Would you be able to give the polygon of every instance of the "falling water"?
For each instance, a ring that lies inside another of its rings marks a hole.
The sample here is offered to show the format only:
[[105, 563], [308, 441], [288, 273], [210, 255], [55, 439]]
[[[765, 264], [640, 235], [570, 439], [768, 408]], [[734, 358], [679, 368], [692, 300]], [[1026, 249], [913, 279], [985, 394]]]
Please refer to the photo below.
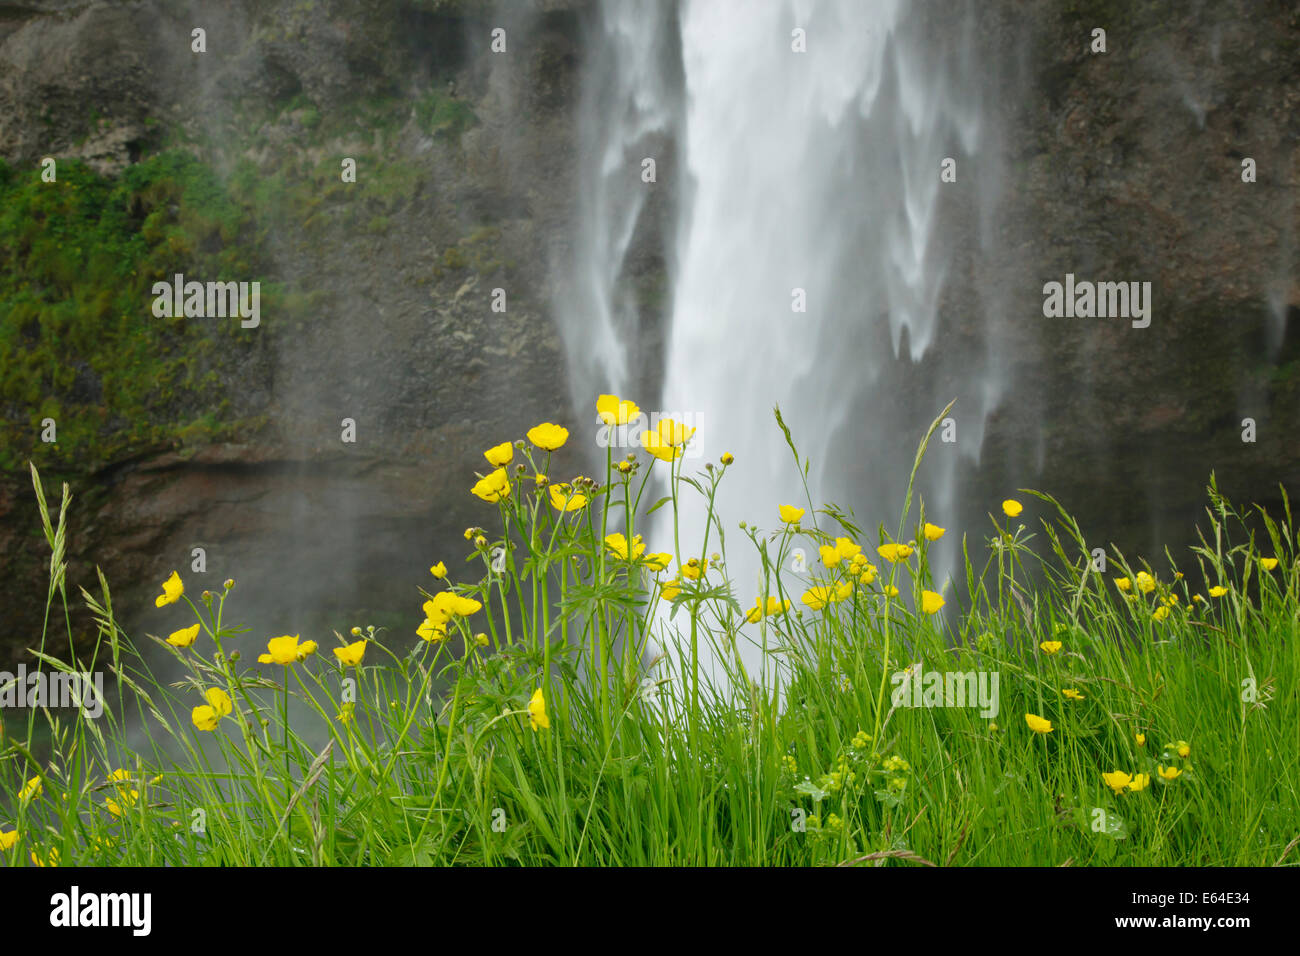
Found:
[[[966, 22], [948, 6], [926, 19], [919, 6], [891, 0], [823, 0], [756, 4], [735, 0], [685, 0], [678, 14], [683, 84], [677, 226], [672, 243], [676, 271], [666, 339], [661, 407], [698, 423], [698, 458], [685, 461], [689, 472], [729, 451], [737, 457], [719, 505], [738, 601], [752, 603], [758, 564], [736, 529], [741, 520], [772, 528], [778, 501], [806, 505], [798, 470], [771, 415], [777, 404], [812, 468], [808, 482], [815, 506], [831, 501], [853, 509], [864, 528], [896, 526], [916, 442], [947, 401], [958, 398], [959, 446], [972, 460], [978, 455], [983, 417], [1001, 393], [996, 370], [985, 350], [993, 339], [979, 315], [966, 314], [967, 339], [944, 350], [941, 301], [953, 256], [942, 232], [943, 190], [973, 189], [984, 130]], [[643, 83], [634, 73], [662, 61], [649, 55], [620, 56], [617, 88], [639, 105], [607, 137], [602, 171], [630, 159], [619, 143], [646, 118], [670, 126], [643, 95], [666, 87], [661, 81]], [[921, 486], [931, 510], [955, 508], [958, 455], [950, 451], [922, 476]], [[704, 506], [691, 500], [681, 516], [683, 558], [700, 549]], [[648, 540], [652, 550], [670, 550], [673, 542], [670, 509], [661, 509]], [[614, 240], [584, 265], [605, 278], [623, 247]], [[611, 240], [622, 238], [635, 199], [623, 199], [620, 220], [600, 226]], [[955, 158], [964, 187], [940, 182], [941, 162]], [[607, 18], [628, 17], [641, 8], [609, 0]], [[611, 387], [624, 380], [617, 365], [597, 380]], [[980, 311], [977, 289], [963, 301], [964, 313]], [[609, 306], [595, 312], [600, 330], [610, 327]], [[648, 32], [640, 42], [662, 42]], [[613, 334], [609, 354], [620, 354]]]
[[630, 344], [640, 337], [642, 319], [624, 279], [630, 249], [651, 195], [640, 183], [637, 164], [671, 133], [679, 110], [674, 81], [664, 63], [672, 61], [668, 48], [675, 43], [672, 5], [658, 2], [623, 2], [605, 4], [590, 43], [596, 54], [588, 67], [580, 114], [581, 176], [580, 210], [571, 273], [559, 297], [566, 320], [560, 324], [569, 355], [570, 377], [575, 408], [591, 410], [593, 387], [624, 394], [635, 387]]

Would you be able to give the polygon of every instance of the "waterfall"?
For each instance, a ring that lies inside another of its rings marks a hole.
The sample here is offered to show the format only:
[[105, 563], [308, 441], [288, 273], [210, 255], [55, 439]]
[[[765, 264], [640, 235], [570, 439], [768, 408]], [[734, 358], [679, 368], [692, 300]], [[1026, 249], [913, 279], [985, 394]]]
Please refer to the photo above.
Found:
[[[802, 454], [812, 459], [809, 488], [816, 507], [830, 501], [852, 508], [871, 541], [878, 523], [895, 530], [916, 443], [947, 401], [958, 398], [959, 443], [924, 473], [919, 487], [940, 524], [954, 519], [959, 454], [977, 459], [984, 418], [1000, 396], [995, 340], [981, 313], [984, 295], [977, 287], [958, 299], [968, 329], [947, 337], [941, 305], [953, 251], [943, 231], [944, 190], [965, 197], [950, 202], [982, 212], [977, 192], [993, 165], [976, 163], [985, 133], [968, 21], [963, 11], [888, 0], [810, 0], [754, 3], [741, 0], [683, 0], [677, 22], [682, 78], [676, 229], [670, 238], [675, 271], [663, 353], [662, 410], [698, 425], [696, 457], [684, 461], [689, 474], [728, 451], [737, 457], [720, 499], [733, 583], [742, 606], [752, 605], [759, 562], [737, 530], [740, 521], [776, 528], [778, 502], [807, 506], [799, 472], [771, 413], [779, 405]], [[619, 72], [596, 79], [639, 105], [605, 133], [604, 159], [632, 164], [618, 144], [648, 116], [664, 129], [674, 126], [629, 89], [650, 95], [668, 84], [637, 79], [636, 72], [660, 60], [643, 55], [613, 56]], [[689, 491], [681, 519], [683, 559], [699, 553], [704, 507]], [[646, 536], [651, 550], [672, 550], [672, 515], [664, 507]], [[612, 241], [583, 266], [605, 278], [624, 247]], [[611, 23], [647, 9], [609, 0], [604, 9]], [[620, 357], [599, 381], [612, 388], [627, 378]], [[944, 158], [956, 160], [959, 185], [940, 181]], [[625, 355], [622, 337], [608, 336], [610, 355]], [[615, 307], [592, 311], [603, 332]], [[601, 227], [611, 241], [625, 234], [607, 221]], [[622, 182], [635, 193], [645, 188], [625, 171]], [[832, 534], [843, 532], [823, 515], [817, 523]], [[625, 197], [617, 209], [635, 209], [636, 199]], [[639, 42], [662, 42], [649, 32]], [[635, 39], [618, 32], [616, 44]]]
[[673, 79], [664, 67], [673, 43], [673, 6], [652, 0], [645, 2], [612, 2], [598, 8], [599, 18], [588, 44], [595, 52], [587, 68], [579, 116], [580, 174], [579, 217], [569, 274], [558, 295], [575, 409], [594, 420], [595, 389], [623, 394], [642, 383], [630, 366], [631, 345], [640, 335], [642, 319], [623, 279], [630, 249], [651, 194], [640, 184], [638, 162], [672, 131], [679, 110]]

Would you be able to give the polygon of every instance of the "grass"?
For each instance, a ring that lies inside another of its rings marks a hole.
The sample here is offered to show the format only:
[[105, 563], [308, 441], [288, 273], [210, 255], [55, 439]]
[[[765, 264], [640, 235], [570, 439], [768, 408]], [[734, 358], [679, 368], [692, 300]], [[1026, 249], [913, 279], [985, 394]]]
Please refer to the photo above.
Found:
[[[0, 751], [0, 841], [11, 866], [35, 861], [105, 865], [1296, 865], [1299, 836], [1298, 563], [1291, 516], [1241, 515], [1211, 487], [1200, 546], [1154, 564], [1106, 554], [1104, 568], [1079, 528], [1049, 496], [1028, 492], [993, 513], [987, 529], [939, 530], [909, 488], [895, 532], [864, 530], [844, 511], [805, 500], [798, 520], [781, 521], [773, 501], [770, 528], [721, 528], [714, 518], [698, 539], [675, 520], [671, 553], [642, 552], [637, 532], [657, 508], [675, 516], [687, 494], [715, 502], [734, 471], [773, 463], [720, 462], [688, 474], [671, 427], [632, 461], [607, 456], [602, 479], [555, 483], [548, 450], [568, 438], [545, 427], [492, 453], [502, 465], [474, 486], [492, 527], [466, 529], [465, 563], [427, 581], [420, 633], [360, 626], [309, 646], [249, 634], [237, 625], [240, 586], [176, 597], [155, 611], [161, 633], [199, 625], [191, 647], [150, 639], [185, 665], [187, 677], [175, 687], [158, 686], [118, 621], [106, 580], [79, 594], [98, 620], [98, 642], [83, 656], [41, 644], [46, 669], [103, 671], [119, 693], [101, 718], [31, 709]], [[894, 698], [899, 675], [918, 664], [926, 671], [999, 675], [997, 716], [964, 706], [907, 707]], [[66, 620], [69, 597], [63, 562], [68, 491], [54, 514], [32, 469], [52, 561], [46, 621]], [[768, 593], [736, 599], [725, 576], [729, 542], [759, 554]], [[965, 579], [946, 587], [929, 577], [931, 538], [960, 541]], [[825, 558], [792, 572], [796, 547]], [[1027, 713], [1051, 722], [1049, 734], [1032, 731]], [[942, 594], [952, 617], [924, 611]], [[809, 473], [791, 440], [797, 472]]]

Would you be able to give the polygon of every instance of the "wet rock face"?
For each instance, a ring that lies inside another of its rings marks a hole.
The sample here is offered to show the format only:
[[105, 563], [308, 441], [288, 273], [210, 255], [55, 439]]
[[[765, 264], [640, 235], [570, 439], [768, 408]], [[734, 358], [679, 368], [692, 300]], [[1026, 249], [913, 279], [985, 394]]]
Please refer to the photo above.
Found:
[[[1202, 509], [1211, 469], [1230, 498], [1280, 508], [1279, 482], [1300, 490], [1300, 445], [1292, 437], [1300, 400], [1300, 252], [1295, 184], [1300, 168], [1296, 50], [1300, 48], [1300, 13], [1287, 2], [1005, 4], [982, 11], [987, 55], [1008, 66], [998, 103], [1008, 173], [999, 217], [1005, 251], [992, 276], [1016, 321], [1007, 371], [1011, 389], [989, 425], [982, 478], [991, 489], [1028, 483], [1057, 495], [1101, 539], [1157, 560], [1165, 545], [1185, 544]], [[1122, 319], [1044, 318], [1042, 285], [1071, 273], [1079, 279], [1152, 282], [1151, 326], [1138, 330]], [[1089, 52], [1093, 27], [1106, 28], [1107, 53]], [[1257, 182], [1242, 182], [1243, 160], [1257, 161]], [[1257, 423], [1256, 442], [1241, 440], [1246, 417]]]
[[[176, 568], [194, 596], [235, 577], [241, 619], [278, 633], [365, 610], [392, 609], [418, 619], [422, 576], [436, 559], [453, 563], [467, 550], [461, 534], [467, 524], [491, 524], [496, 509], [468, 495], [486, 446], [518, 438], [539, 421], [572, 422], [559, 339], [550, 313], [548, 263], [566, 231], [571, 183], [575, 3], [509, 13], [508, 28], [530, 38], [521, 75], [488, 58], [489, 10], [485, 4], [369, 3], [224, 4], [195, 18], [186, 4], [31, 4], [0, 16], [0, 154], [13, 165], [36, 164], [42, 155], [79, 156], [110, 176], [131, 162], [135, 142], [158, 149], [179, 133], [201, 159], [223, 169], [246, 157], [269, 171], [287, 152], [305, 167], [358, 155], [358, 188], [391, 190], [381, 214], [355, 213], [345, 194], [266, 214], [272, 274], [248, 277], [288, 282], [317, 296], [321, 307], [289, 324], [263, 311], [264, 360], [227, 374], [231, 413], [252, 422], [243, 441], [156, 448], [85, 471], [52, 455], [40, 462], [57, 509], [59, 475], [71, 480], [69, 602], [79, 605], [78, 584], [97, 592], [95, 565], [106, 572], [118, 611], [135, 636], [169, 633], [176, 618], [152, 607], [158, 583]], [[0, 600], [8, 627], [0, 640], [0, 662], [39, 644], [48, 558], [27, 474], [7, 474], [0, 484]], [[257, 99], [301, 102], [258, 130], [245, 149], [234, 132]], [[360, 112], [357, 131], [314, 137], [312, 123], [328, 130], [331, 110]], [[380, 102], [396, 120], [366, 131], [368, 102]], [[74, 612], [74, 629], [84, 650], [94, 641], [89, 619]], [[190, 53], [190, 29], [206, 28], [207, 55]], [[582, 469], [576, 456], [561, 452], [555, 468], [566, 477]], [[205, 549], [207, 573], [191, 571], [195, 547]], [[355, 424], [355, 442], [342, 441], [346, 418]]]

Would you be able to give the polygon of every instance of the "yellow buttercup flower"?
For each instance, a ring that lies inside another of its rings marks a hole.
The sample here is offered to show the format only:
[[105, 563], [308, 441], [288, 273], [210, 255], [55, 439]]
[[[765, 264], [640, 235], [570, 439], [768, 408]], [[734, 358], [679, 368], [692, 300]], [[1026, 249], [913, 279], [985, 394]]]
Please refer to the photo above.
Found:
[[33, 864], [38, 867], [58, 867], [60, 862], [60, 855], [57, 848], [51, 848], [47, 857], [44, 858], [38, 857], [35, 851], [30, 852], [30, 858]]
[[766, 603], [765, 614], [769, 616], [780, 613], [784, 613], [790, 609], [792, 603], [788, 600], [783, 600], [775, 596], [769, 596]]
[[559, 449], [566, 443], [569, 433], [566, 428], [552, 423], [543, 423], [527, 431], [527, 438], [536, 446], [545, 450], [552, 451]]
[[318, 648], [317, 642], [309, 640], [300, 644], [298, 650], [298, 660], [302, 661], [315, 654]]
[[220, 720], [232, 712], [233, 705], [231, 700], [224, 690], [217, 688], [211, 688], [204, 692], [207, 704], [194, 707], [191, 715], [192, 723], [198, 730], [210, 732], [215, 730]]
[[826, 586], [814, 586], [805, 591], [801, 597], [801, 601], [812, 610], [822, 610], [831, 600], [832, 591], [830, 587]]
[[779, 505], [779, 512], [780, 520], [787, 524], [794, 524], [799, 522], [805, 513], [805, 509], [800, 508], [790, 505]]
[[774, 596], [770, 596], [764, 606], [761, 597], [756, 597], [754, 607], [747, 612], [746, 619], [751, 623], [758, 623], [764, 616], [768, 616], [786, 611], [790, 608], [791, 603], [788, 599], [784, 601]]
[[1036, 733], [1043, 734], [1051, 733], [1054, 729], [1050, 721], [1036, 715], [1029, 713], [1025, 713], [1025, 719], [1026, 723], [1031, 730]]
[[29, 779], [21, 789], [18, 794], [18, 799], [21, 801], [33, 799], [40, 797], [43, 791], [43, 787], [40, 776]]
[[488, 449], [484, 453], [485, 457], [491, 465], [495, 468], [503, 467], [512, 461], [514, 453], [514, 447], [512, 443], [508, 441]]
[[1067, 688], [1062, 691], [1063, 696], [1068, 699], [1076, 701], [1086, 699], [1083, 694], [1072, 688]]
[[1136, 576], [1136, 583], [1139, 589], [1144, 593], [1149, 593], [1156, 587], [1156, 582], [1153, 576], [1145, 571], [1139, 571]]
[[882, 588], [885, 595], [889, 597], [897, 597], [900, 593], [899, 589], [895, 586], [891, 585], [886, 585]]
[[945, 600], [939, 593], [927, 590], [923, 590], [921, 598], [921, 610], [928, 615], [932, 615], [941, 609], [946, 604]]
[[508, 475], [504, 468], [499, 468], [477, 481], [471, 490], [474, 495], [487, 502], [495, 503], [509, 496], [510, 492], [510, 484]]
[[1058, 641], [1044, 641], [1039, 645], [1042, 650], [1049, 655], [1058, 653], [1062, 647], [1062, 642]]
[[707, 573], [708, 561], [706, 560], [702, 562], [697, 558], [691, 558], [681, 569], [681, 574], [689, 580], [699, 580], [702, 574]]
[[118, 792], [116, 801], [111, 797], [105, 797], [104, 805], [114, 817], [121, 817], [123, 813], [135, 806], [135, 801], [139, 799], [141, 793], [137, 790], [128, 791], [124, 788]]
[[426, 616], [431, 619], [457, 617], [469, 617], [482, 609], [482, 603], [451, 591], [442, 591], [435, 595], [431, 601], [426, 601], [423, 606]]
[[1132, 585], [1130, 579], [1126, 577], [1115, 578], [1114, 583], [1118, 589], [1124, 592], [1130, 592]]
[[1169, 617], [1171, 613], [1169, 606], [1161, 606], [1155, 610], [1152, 616], [1154, 620], [1161, 621]]
[[181, 629], [170, 634], [166, 640], [168, 644], [178, 647], [188, 647], [194, 644], [201, 628], [201, 624], [196, 624], [188, 628]]
[[337, 659], [346, 666], [356, 667], [361, 664], [365, 652], [367, 641], [363, 639], [343, 647], [334, 648], [333, 651]]
[[611, 394], [602, 394], [597, 398], [596, 407], [599, 418], [605, 425], [626, 425], [640, 414], [640, 410], [634, 402], [620, 398]]
[[7, 852], [16, 844], [19, 838], [19, 833], [16, 829], [8, 831], [0, 831], [0, 852]]
[[215, 731], [220, 719], [211, 706], [204, 705], [193, 707], [191, 716], [192, 722], [196, 729], [207, 732]]
[[665, 570], [672, 560], [672, 555], [668, 553], [652, 553], [644, 555], [644, 562], [651, 571], [658, 572]]
[[923, 527], [923, 533], [925, 538], [930, 541], [936, 541], [944, 536], [946, 529], [930, 523], [925, 523]]
[[877, 551], [880, 556], [891, 563], [895, 563], [908, 557], [912, 554], [913, 550], [909, 545], [894, 543], [887, 543], [878, 547]]
[[661, 419], [655, 429], [646, 429], [641, 434], [642, 445], [653, 455], [662, 461], [669, 462], [681, 457], [686, 443], [696, 430], [677, 423], [671, 419]]
[[1103, 772], [1102, 776], [1105, 782], [1112, 790], [1116, 794], [1118, 794], [1128, 787], [1132, 780], [1129, 774], [1118, 770], [1108, 773]]
[[836, 567], [842, 559], [836, 548], [830, 545], [820, 545], [819, 550], [821, 558], [823, 564], [828, 567]]
[[1140, 773], [1135, 773], [1132, 779], [1128, 786], [1129, 790], [1135, 792], [1141, 791], [1147, 787], [1150, 781], [1149, 775]]
[[1225, 587], [1216, 585], [1209, 588], [1208, 594], [1212, 597], [1222, 597], [1228, 593], [1228, 589]]
[[1146, 735], [1142, 733], [1135, 734], [1135, 739], [1136, 743], [1139, 747], [1144, 746], [1146, 739]]
[[1263, 569], [1267, 571], [1273, 570], [1278, 565], [1278, 559], [1274, 558], [1260, 558], [1260, 564]]
[[542, 689], [538, 687], [533, 694], [528, 704], [527, 709], [532, 729], [536, 732], [539, 728], [548, 729], [550, 725], [546, 710]]
[[658, 424], [657, 429], [661, 441], [675, 447], [684, 446], [698, 429], [685, 426], [672, 419], [661, 419]]
[[214, 687], [206, 690], [204, 694], [205, 698], [219, 717], [224, 717], [233, 712], [233, 703], [230, 697], [223, 689]]
[[447, 637], [448, 617], [429, 617], [418, 626], [416, 634], [428, 643], [438, 643]]
[[476, 645], [484, 647], [489, 646], [490, 640], [486, 633], [481, 632], [474, 635], [474, 641]]
[[664, 583], [661, 589], [661, 598], [665, 600], [674, 600], [681, 592], [681, 585], [679, 580], [675, 578]]
[[631, 552], [629, 556], [629, 544], [625, 536], [621, 533], [614, 533], [605, 537], [604, 541], [606, 548], [612, 552], [620, 559], [627, 560], [638, 558], [645, 552], [646, 547], [641, 535], [636, 535], [631, 544]]
[[258, 659], [259, 663], [268, 664], [272, 663], [284, 666], [290, 665], [298, 661], [299, 647], [299, 635], [287, 636], [273, 638], [268, 641], [268, 652], [260, 655]]
[[841, 602], [852, 594], [852, 585], [848, 582], [842, 582], [835, 585], [820, 585], [809, 588], [801, 597], [801, 601], [813, 610], [819, 610], [831, 603]]
[[1002, 508], [1005, 514], [1010, 517], [1016, 517], [1020, 515], [1023, 509], [1022, 504], [1016, 500], [1012, 499], [1007, 499], [1002, 502]]
[[1172, 781], [1182, 774], [1182, 770], [1173, 766], [1167, 767], [1161, 765], [1157, 767], [1159, 777], [1166, 781]]
[[177, 572], [173, 571], [162, 585], [163, 593], [155, 599], [156, 606], [161, 607], [175, 603], [180, 599], [184, 592], [183, 584]]
[[440, 561], [430, 568], [430, 573], [436, 578], [440, 580], [445, 578], [447, 574], [447, 569], [445, 563]]
[[587, 496], [573, 491], [571, 485], [566, 483], [562, 483], [549, 486], [549, 493], [551, 504], [556, 510], [564, 512], [573, 512], [586, 506], [588, 502]]
[[1175, 751], [1180, 758], [1187, 758], [1190, 754], [1190, 746], [1186, 741], [1180, 740], [1175, 745]]
[[862, 548], [850, 539], [846, 537], [837, 537], [835, 540], [835, 549], [841, 560], [847, 559], [852, 560], [856, 560], [861, 556]]

